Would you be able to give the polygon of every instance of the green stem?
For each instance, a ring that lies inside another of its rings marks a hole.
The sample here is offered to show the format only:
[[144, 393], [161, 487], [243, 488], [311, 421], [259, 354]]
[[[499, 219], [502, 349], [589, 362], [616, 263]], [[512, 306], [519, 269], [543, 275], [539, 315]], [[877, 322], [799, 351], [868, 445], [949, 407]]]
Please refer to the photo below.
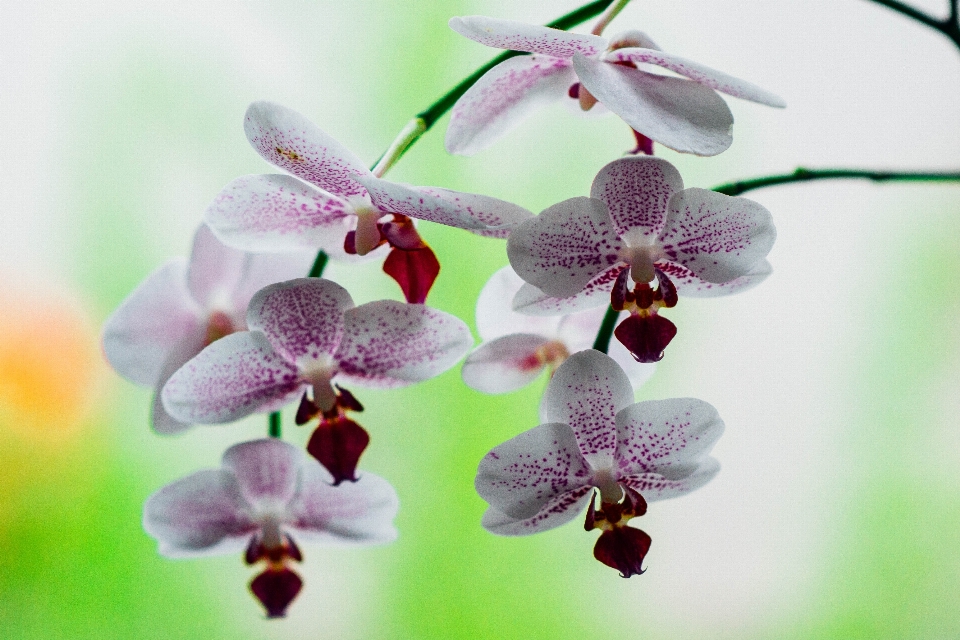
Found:
[[282, 437], [282, 426], [281, 422], [282, 418], [281, 412], [277, 411], [269, 414], [268, 431], [269, 437], [279, 439]]
[[886, 7], [922, 24], [938, 31], [950, 39], [960, 49], [960, 16], [958, 16], [958, 0], [951, 0], [950, 7], [950, 14], [946, 19], [940, 20], [911, 6], [897, 0], [870, 0], [876, 3]]
[[328, 256], [323, 250], [319, 251], [308, 275], [310, 277], [318, 278], [322, 276], [323, 272], [328, 261]]
[[603, 31], [612, 21], [626, 6], [630, 0], [616, 0], [616, 2], [610, 6], [609, 10], [603, 15], [594, 27], [591, 33], [594, 35], [602, 35]]
[[619, 316], [619, 312], [615, 310], [612, 306], [609, 306], [605, 314], [592, 348], [603, 353], [608, 353], [610, 341], [614, 331], [615, 326]]
[[767, 176], [728, 183], [714, 187], [714, 191], [728, 195], [735, 196], [756, 189], [772, 186], [791, 183], [830, 179], [863, 179], [879, 182], [951, 182], [960, 181], [960, 172], [899, 172], [841, 169], [823, 169], [819, 170], [802, 168], [798, 168], [793, 173]]

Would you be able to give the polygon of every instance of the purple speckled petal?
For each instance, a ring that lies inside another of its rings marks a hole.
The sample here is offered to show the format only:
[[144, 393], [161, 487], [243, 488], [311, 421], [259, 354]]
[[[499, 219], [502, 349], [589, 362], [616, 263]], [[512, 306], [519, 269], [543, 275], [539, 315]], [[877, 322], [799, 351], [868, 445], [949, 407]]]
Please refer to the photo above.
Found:
[[724, 283], [711, 283], [700, 279], [683, 266], [673, 262], [657, 261], [656, 266], [666, 273], [677, 288], [680, 296], [695, 298], [704, 298], [724, 296], [742, 292], [750, 289], [764, 281], [772, 272], [772, 265], [764, 258], [759, 262], [746, 274]]
[[546, 390], [541, 405], [544, 418], [550, 422], [561, 422], [571, 426], [584, 456], [598, 469], [611, 459], [617, 446], [617, 433], [615, 417], [617, 413], [634, 402], [633, 390], [629, 380], [618, 364], [606, 354], [590, 349], [573, 354], [557, 369]]
[[604, 60], [610, 62], [627, 62], [653, 64], [667, 69], [725, 94], [773, 107], [783, 108], [787, 105], [782, 98], [753, 84], [678, 56], [660, 51], [644, 48], [620, 48], [605, 55]]
[[389, 300], [379, 300], [348, 310], [344, 315], [344, 334], [335, 358], [340, 364], [340, 376], [366, 386], [391, 387], [405, 386], [437, 376], [451, 367], [464, 356], [474, 343], [468, 327], [455, 316], [421, 305], [407, 304]]
[[625, 263], [618, 263], [602, 272], [590, 280], [584, 287], [582, 291], [572, 296], [561, 298], [550, 296], [527, 282], [522, 286], [513, 299], [513, 309], [519, 313], [537, 316], [553, 316], [572, 313], [609, 305], [611, 290], [621, 270], [625, 267]]
[[187, 274], [188, 287], [194, 300], [204, 309], [209, 309], [216, 304], [223, 301], [235, 287], [241, 275], [243, 264], [247, 256], [244, 252], [224, 245], [214, 234], [206, 224], [202, 224], [195, 234]]
[[412, 187], [389, 181], [370, 177], [360, 181], [368, 190], [374, 205], [383, 211], [400, 214], [445, 225], [504, 238], [521, 222], [534, 216], [530, 211], [505, 201], [482, 195], [464, 193], [431, 187]]
[[232, 422], [257, 411], [270, 410], [297, 397], [304, 387], [295, 365], [276, 353], [263, 333], [257, 331], [234, 333], [214, 342], [176, 372], [167, 382], [162, 391], [162, 398], [166, 411], [178, 421], [190, 423], [213, 424]]
[[366, 195], [366, 190], [356, 181], [358, 177], [373, 175], [355, 155], [298, 112], [274, 103], [262, 101], [252, 103], [246, 113], [244, 127], [248, 140], [263, 158], [272, 164], [334, 195], [343, 198]]
[[494, 509], [516, 519], [527, 519], [537, 514], [546, 505], [560, 495], [590, 484], [593, 471], [581, 452], [570, 425], [548, 422], [522, 433], [491, 450], [480, 462], [475, 482], [476, 491]]
[[657, 75], [620, 65], [587, 58], [579, 55], [574, 57], [574, 67], [581, 82], [602, 103], [638, 132], [676, 151], [704, 156], [717, 155], [731, 146], [733, 117], [727, 105], [717, 93], [702, 84], [688, 80]]
[[711, 480], [718, 472], [720, 468], [719, 462], [711, 457], [707, 457], [694, 467], [694, 470], [684, 477], [670, 479], [655, 473], [648, 473], [638, 474], [620, 478], [621, 482], [637, 491], [649, 502], [677, 497], [683, 495], [701, 487]]
[[303, 365], [324, 355], [332, 356], [340, 343], [344, 330], [344, 312], [353, 307], [353, 302], [347, 290], [330, 280], [315, 278], [300, 278], [265, 287], [254, 296], [248, 308], [247, 322], [250, 329], [262, 331], [276, 350], [288, 360]]
[[245, 442], [230, 447], [223, 455], [222, 466], [235, 475], [240, 493], [255, 511], [258, 507], [274, 508], [285, 505], [291, 501], [299, 483], [300, 468], [304, 461], [304, 456], [298, 448], [279, 439], [267, 438], [258, 440]]
[[537, 357], [536, 350], [550, 341], [547, 337], [524, 333], [518, 333], [500, 337], [482, 344], [466, 358], [462, 368], [462, 377], [466, 385], [482, 393], [495, 394], [505, 393], [517, 390], [527, 385], [541, 374], [545, 366]]
[[205, 221], [223, 242], [246, 251], [287, 251], [341, 246], [354, 216], [352, 208], [341, 199], [319, 190], [291, 176], [279, 174], [246, 175], [234, 180], [222, 190], [205, 212]]
[[233, 474], [223, 469], [207, 469], [192, 474], [160, 489], [150, 496], [144, 505], [143, 526], [147, 533], [159, 541], [160, 555], [173, 558], [194, 557], [240, 553], [247, 545], [252, 534], [258, 529], [249, 516], [248, 507], [241, 496]]
[[604, 166], [595, 177], [591, 189], [591, 197], [601, 200], [607, 205], [617, 232], [627, 243], [636, 245], [648, 238], [652, 239], [657, 237], [664, 225], [669, 200], [673, 194], [683, 189], [683, 180], [676, 168], [664, 159], [647, 156], [633, 156], [619, 159]]
[[674, 466], [683, 467], [697, 462], [709, 452], [724, 430], [724, 424], [713, 405], [691, 397], [663, 400], [642, 402], [630, 405], [617, 414], [616, 421], [618, 436], [616, 459], [619, 475], [626, 476], [647, 473], [657, 473], [673, 479], [677, 476], [669, 470]]
[[563, 98], [576, 79], [571, 62], [564, 59], [538, 55], [513, 57], [497, 65], [480, 78], [454, 105], [445, 138], [445, 147], [450, 154], [472, 155], [486, 148], [502, 135], [511, 130], [533, 111]]
[[594, 488], [588, 485], [559, 495], [545, 504], [538, 513], [528, 518], [522, 519], [513, 518], [493, 507], [488, 508], [482, 519], [482, 526], [488, 531], [494, 534], [504, 536], [521, 536], [542, 532], [563, 525], [577, 517], [585, 508], [591, 498]]
[[344, 482], [334, 488], [330, 473], [311, 458], [304, 462], [301, 488], [289, 507], [290, 518], [287, 524], [294, 532], [297, 539], [328, 544], [367, 545], [387, 543], [395, 539], [398, 534], [392, 522], [398, 510], [398, 498], [392, 486], [385, 480], [373, 474], [362, 472], [356, 482]]
[[689, 188], [671, 197], [666, 225], [660, 236], [659, 243], [670, 260], [679, 263], [705, 282], [724, 283], [748, 274], [770, 251], [777, 236], [771, 214], [762, 205], [746, 198], [733, 197], [700, 188]]
[[581, 292], [588, 283], [602, 272], [621, 261], [620, 256], [623, 244], [617, 235], [605, 204], [599, 200], [583, 197], [575, 197], [551, 206], [536, 217], [520, 225], [508, 238], [507, 251], [511, 266], [522, 279], [550, 295], [559, 298], [569, 297]]
[[570, 58], [576, 53], [587, 55], [596, 55], [606, 48], [608, 42], [605, 38], [590, 34], [578, 34], [542, 26], [515, 21], [478, 16], [452, 17], [448, 23], [451, 29], [472, 40], [490, 47], [543, 54], [558, 58]]
[[187, 262], [178, 258], [169, 261], [150, 274], [120, 305], [105, 322], [102, 337], [103, 350], [107, 360], [117, 373], [126, 379], [141, 386], [154, 387], [161, 381], [164, 365], [175, 347], [201, 330], [201, 310], [189, 294], [186, 283]]
[[546, 337], [556, 337], [560, 318], [556, 316], [535, 316], [512, 311], [512, 304], [517, 294], [526, 283], [514, 272], [510, 266], [506, 266], [494, 273], [484, 286], [478, 297], [476, 307], [476, 327], [481, 340], [488, 341], [508, 335], [519, 333], [535, 334]]

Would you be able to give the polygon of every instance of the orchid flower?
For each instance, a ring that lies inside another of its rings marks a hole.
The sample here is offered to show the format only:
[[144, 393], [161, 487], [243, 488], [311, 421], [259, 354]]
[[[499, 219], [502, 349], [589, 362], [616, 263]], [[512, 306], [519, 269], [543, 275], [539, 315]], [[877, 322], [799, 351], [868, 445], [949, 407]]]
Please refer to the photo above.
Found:
[[378, 476], [366, 472], [354, 483], [334, 488], [331, 476], [319, 463], [303, 455], [296, 447], [277, 439], [263, 439], [234, 445], [225, 452], [221, 468], [202, 470], [162, 488], [150, 496], [144, 506], [143, 526], [147, 533], [159, 541], [159, 553], [172, 559], [243, 553], [248, 564], [264, 561], [267, 567], [250, 584], [251, 590], [265, 608], [269, 617], [283, 617], [288, 606], [301, 590], [302, 580], [289, 566], [291, 561], [302, 562], [302, 554], [294, 539], [313, 543], [345, 545], [372, 545], [390, 542], [398, 535], [392, 523], [398, 509], [398, 498], [390, 484]]
[[[561, 365], [548, 385], [541, 408], [543, 423], [494, 448], [481, 460], [474, 485], [482, 498], [490, 504], [481, 523], [489, 532], [506, 536], [528, 535], [551, 529], [570, 521], [589, 506], [584, 528], [604, 530], [594, 548], [594, 557], [628, 577], [643, 572], [642, 563], [651, 543], [648, 534], [627, 525], [628, 519], [645, 514], [647, 502], [677, 497], [701, 487], [716, 475], [720, 464], [708, 454], [725, 427], [714, 408], [704, 401], [688, 398], [634, 403], [630, 380], [613, 359], [595, 350], [576, 352]], [[596, 491], [600, 493], [600, 510], [594, 507]]]
[[452, 367], [474, 343], [467, 326], [454, 316], [425, 306], [382, 300], [355, 307], [348, 291], [331, 281], [317, 278], [301, 278], [265, 287], [252, 298], [246, 320], [249, 331], [235, 333], [213, 343], [177, 371], [163, 387], [162, 399], [168, 413], [181, 420], [207, 424], [232, 422], [253, 413], [274, 411], [299, 397], [308, 415], [321, 414], [346, 430], [348, 441], [332, 453], [323, 450], [330, 434], [319, 428], [307, 449], [341, 479], [352, 480], [356, 461], [366, 444], [366, 434], [356, 431], [355, 425], [342, 422], [344, 410], [358, 410], [359, 403], [336, 383], [350, 383], [372, 387], [401, 387], [432, 378]]
[[191, 427], [190, 422], [177, 421], [165, 411], [159, 398], [159, 392], [170, 375], [210, 343], [234, 332], [246, 329], [245, 314], [248, 302], [256, 291], [267, 285], [302, 275], [309, 269], [313, 256], [302, 252], [286, 255], [254, 255], [223, 246], [204, 224], [195, 234], [190, 259], [177, 258], [170, 260], [153, 272], [128, 296], [105, 322], [102, 339], [105, 357], [118, 374], [135, 384], [156, 389], [152, 412], [152, 426], [157, 432], [165, 434], [177, 433]]
[[349, 254], [367, 255], [384, 244], [392, 247], [383, 269], [400, 284], [408, 302], [423, 303], [440, 267], [433, 253], [416, 232], [410, 217], [469, 230], [483, 236], [505, 238], [516, 224], [532, 216], [529, 210], [495, 198], [428, 187], [413, 187], [381, 179], [362, 164], [351, 152], [299, 113], [270, 102], [254, 102], [246, 112], [244, 128], [251, 145], [267, 161], [290, 174], [247, 175], [232, 181], [216, 198], [207, 211], [205, 220], [225, 244], [252, 251], [283, 251], [306, 248], [321, 249], [337, 258]]
[[680, 173], [664, 159], [643, 156], [622, 158], [603, 166], [593, 182], [590, 197], [575, 197], [552, 206], [516, 229], [508, 239], [507, 250], [512, 268], [532, 287], [520, 290], [514, 300], [514, 308], [529, 313], [571, 312], [606, 303], [605, 291], [614, 309], [631, 311], [631, 315], [619, 325], [615, 335], [639, 361], [648, 362], [659, 360], [677, 328], [668, 320], [657, 315], [658, 308], [675, 306], [678, 294], [696, 296], [724, 295], [744, 290], [763, 280], [771, 270], [765, 259], [777, 236], [770, 212], [754, 201], [697, 188], [684, 189]]
[[[511, 311], [511, 302], [525, 282], [508, 266], [494, 273], [481, 291], [476, 305], [476, 327], [483, 342], [465, 360], [462, 370], [463, 381], [472, 388], [485, 393], [504, 393], [517, 390], [533, 381], [546, 367], [553, 371], [571, 354], [589, 348], [593, 343], [604, 314], [600, 308], [563, 316], [532, 316]], [[655, 365], [636, 362], [622, 345], [613, 344], [609, 353], [626, 372], [634, 388], [640, 386], [654, 373]]]
[[[585, 112], [599, 102], [623, 119], [635, 132], [677, 151], [706, 156], [719, 154], [731, 145], [733, 116], [718, 92], [774, 107], [785, 107], [783, 99], [752, 84], [675, 55], [664, 52], [645, 34], [638, 31], [627, 32], [610, 40], [597, 35], [578, 34], [515, 21], [478, 16], [453, 17], [448, 24], [456, 32], [483, 45], [534, 54], [510, 58], [489, 71], [463, 95], [453, 108], [445, 146], [450, 153], [470, 155], [482, 150], [535, 109], [567, 96], [578, 101]], [[678, 78], [647, 71], [655, 66], [684, 77]]]

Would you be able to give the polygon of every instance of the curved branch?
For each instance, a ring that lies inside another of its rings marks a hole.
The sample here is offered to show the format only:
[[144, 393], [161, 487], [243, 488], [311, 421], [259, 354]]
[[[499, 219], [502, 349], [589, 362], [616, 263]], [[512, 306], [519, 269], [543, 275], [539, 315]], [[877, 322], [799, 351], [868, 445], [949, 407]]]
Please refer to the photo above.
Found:
[[798, 168], [793, 173], [754, 178], [720, 185], [711, 189], [717, 192], [734, 196], [753, 190], [770, 186], [799, 182], [830, 179], [863, 179], [878, 182], [955, 182], [960, 181], [960, 172], [900, 172], [842, 169], [827, 169], [815, 170], [803, 168]]
[[948, 38], [960, 49], [960, 17], [958, 17], [958, 0], [950, 0], [950, 13], [947, 19], [940, 20], [911, 6], [897, 0], [869, 0], [886, 7], [922, 24], [938, 31]]

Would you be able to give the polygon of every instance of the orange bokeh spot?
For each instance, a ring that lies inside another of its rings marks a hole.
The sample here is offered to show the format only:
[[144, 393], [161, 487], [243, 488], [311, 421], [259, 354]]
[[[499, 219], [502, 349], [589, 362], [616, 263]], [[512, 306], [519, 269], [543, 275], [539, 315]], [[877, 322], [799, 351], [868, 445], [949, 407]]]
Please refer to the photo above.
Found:
[[0, 429], [43, 438], [58, 438], [76, 430], [90, 410], [104, 371], [98, 351], [96, 329], [76, 303], [67, 296], [54, 291], [12, 290], [5, 287], [0, 290]]

